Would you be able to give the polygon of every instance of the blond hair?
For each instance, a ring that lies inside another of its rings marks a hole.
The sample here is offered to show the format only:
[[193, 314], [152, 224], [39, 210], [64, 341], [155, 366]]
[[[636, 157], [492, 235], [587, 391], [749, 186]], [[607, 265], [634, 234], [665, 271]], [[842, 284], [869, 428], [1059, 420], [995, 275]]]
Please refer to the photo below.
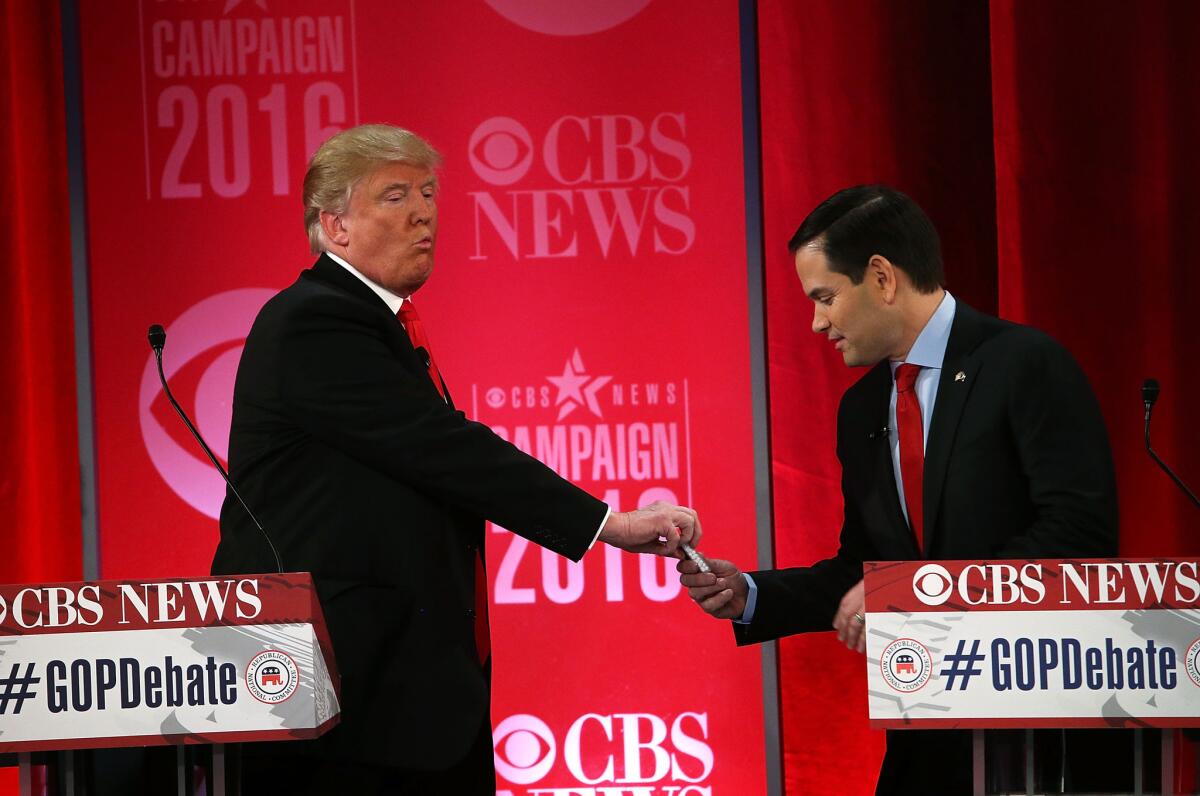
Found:
[[429, 143], [415, 133], [392, 125], [368, 124], [348, 129], [329, 138], [317, 149], [308, 165], [303, 185], [304, 221], [312, 252], [318, 254], [326, 250], [328, 244], [323, 235], [319, 216], [322, 212], [345, 213], [352, 190], [361, 179], [383, 163], [401, 162], [432, 169], [441, 165], [441, 157]]

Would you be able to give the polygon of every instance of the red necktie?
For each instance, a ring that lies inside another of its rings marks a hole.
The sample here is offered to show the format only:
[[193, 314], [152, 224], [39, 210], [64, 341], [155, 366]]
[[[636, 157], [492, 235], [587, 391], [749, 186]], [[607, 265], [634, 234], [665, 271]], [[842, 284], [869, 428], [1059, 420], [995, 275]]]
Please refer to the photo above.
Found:
[[435, 363], [423, 325], [411, 299], [405, 300], [397, 313], [397, 317], [404, 327], [415, 350], [417, 348], [423, 349], [427, 358], [429, 375], [440, 395], [445, 398], [442, 379]]
[[[477, 652], [481, 663], [485, 665], [490, 655], [490, 630], [488, 616], [489, 607], [486, 574], [483, 561], [483, 548], [479, 547], [475, 558], [474, 619], [474, 628]], [[403, 325], [414, 348], [423, 348], [427, 357], [429, 375], [440, 395], [445, 399], [444, 385], [434, 360], [429, 342], [418, 314], [411, 299], [406, 299], [397, 314], [398, 319]]]
[[924, 554], [923, 533], [923, 481], [924, 433], [921, 409], [915, 389], [915, 383], [921, 367], [917, 365], [901, 364], [895, 373], [897, 395], [896, 414], [900, 451], [900, 466], [904, 490], [904, 498], [910, 525], [916, 539], [919, 550]]

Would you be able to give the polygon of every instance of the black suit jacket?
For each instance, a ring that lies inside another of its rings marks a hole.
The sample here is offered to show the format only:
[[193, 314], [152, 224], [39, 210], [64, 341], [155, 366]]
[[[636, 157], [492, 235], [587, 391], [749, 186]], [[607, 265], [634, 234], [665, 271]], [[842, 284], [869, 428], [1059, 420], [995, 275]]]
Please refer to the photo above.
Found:
[[[268, 531], [288, 571], [312, 571], [330, 631], [342, 682], [342, 723], [306, 754], [417, 769], [445, 769], [465, 755], [488, 714], [489, 684], [475, 652], [473, 604], [476, 550], [482, 545], [485, 517], [575, 561], [584, 555], [608, 507], [465, 416], [441, 398], [398, 320], [376, 294], [333, 260], [323, 257], [262, 308], [246, 341], [236, 380], [229, 453], [231, 477]], [[241, 507], [228, 496], [221, 512], [221, 539], [212, 566], [214, 574], [274, 571], [270, 550]]]
[[[901, 511], [887, 438], [875, 432], [887, 426], [892, 380], [889, 363], [881, 361], [843, 395], [838, 414], [837, 437], [845, 511], [838, 555], [808, 567], [751, 573], [759, 592], [751, 625], [733, 624], [738, 644], [760, 642], [800, 632], [829, 630], [842, 596], [863, 577], [862, 564], [868, 560], [960, 559], [1112, 556], [1117, 554], [1117, 511], [1114, 472], [1103, 419], [1087, 380], [1068, 352], [1042, 332], [978, 313], [959, 300], [947, 346], [928, 437], [923, 481], [926, 555], [921, 554]], [[945, 748], [940, 761], [929, 768], [934, 776], [947, 772]], [[886, 788], [881, 780], [881, 792], [908, 792]], [[893, 733], [889, 733], [889, 759], [892, 755]], [[934, 738], [925, 731], [911, 734]]]

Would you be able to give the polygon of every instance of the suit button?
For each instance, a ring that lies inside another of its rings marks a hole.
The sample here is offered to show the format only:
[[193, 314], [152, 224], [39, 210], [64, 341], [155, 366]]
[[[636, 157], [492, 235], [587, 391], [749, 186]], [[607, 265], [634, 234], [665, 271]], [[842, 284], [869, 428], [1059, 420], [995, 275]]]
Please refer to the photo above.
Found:
[[476, 611], [472, 608], [468, 608], [470, 609], [466, 609], [466, 616], [471, 619], [474, 619], [476, 615]]

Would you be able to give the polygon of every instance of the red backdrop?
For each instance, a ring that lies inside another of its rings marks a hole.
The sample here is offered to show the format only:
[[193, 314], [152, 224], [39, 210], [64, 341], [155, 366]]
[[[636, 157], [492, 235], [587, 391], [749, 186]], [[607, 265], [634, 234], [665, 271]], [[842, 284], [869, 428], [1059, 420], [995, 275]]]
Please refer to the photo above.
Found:
[[5, 409], [0, 414], [0, 432], [7, 448], [0, 470], [0, 515], [4, 518], [0, 536], [6, 554], [0, 556], [0, 582], [73, 579], [81, 576], [80, 495], [76, 413], [71, 262], [61, 44], [57, 4], [41, 10], [24, 3], [5, 4], [0, 35], [0, 86], [0, 112], [10, 121], [0, 126], [0, 170], [5, 184], [0, 193], [0, 214], [8, 221], [6, 234], [0, 236], [5, 285], [0, 295], [0, 390]]
[[[1156, 446], [1186, 479], [1200, 481], [1200, 437], [1187, 415], [1200, 383], [1187, 362], [1199, 277], [1188, 261], [1187, 224], [1197, 217], [1195, 54], [1187, 40], [1200, 12], [1189, 2], [1087, 8], [1056, 4], [764, 0], [759, 6], [768, 339], [777, 556], [781, 565], [807, 563], [834, 551], [839, 513], [832, 408], [853, 375], [808, 330], [810, 315], [783, 246], [802, 216], [826, 194], [855, 181], [888, 181], [909, 192], [928, 209], [943, 234], [950, 288], [974, 306], [1046, 328], [1074, 350], [1100, 395], [1117, 457], [1124, 553], [1136, 556], [1196, 552], [1196, 515], [1142, 452], [1138, 384], [1155, 375], [1165, 388], [1156, 419]], [[563, 277], [562, 258], [514, 256], [479, 193], [523, 204], [530, 225], [534, 192], [555, 184], [544, 159], [535, 156], [515, 199], [470, 165], [471, 135], [487, 118], [515, 117], [539, 147], [551, 123], [566, 116], [628, 115], [649, 124], [657, 113], [685, 108], [692, 184], [715, 185], [722, 165], [729, 218], [741, 219], [736, 107], [736, 23], [727, 9], [712, 18], [657, 1], [623, 29], [633, 37], [538, 38], [479, 4], [465, 26], [436, 21], [418, 45], [389, 36], [367, 2], [289, 10], [355, 18], [357, 50], [339, 64], [318, 61], [274, 79], [243, 81], [254, 176], [241, 198], [214, 198], [239, 191], [240, 153], [231, 145], [215, 165], [209, 149], [208, 102], [235, 125], [237, 97], [214, 91], [222, 80], [187, 80], [197, 103], [156, 81], [149, 19], [135, 20], [139, 6], [84, 5], [88, 143], [90, 203], [106, 229], [90, 242], [109, 301], [96, 320], [95, 346], [116, 346], [123, 364], [97, 373], [99, 448], [115, 458], [102, 497], [167, 489], [135, 443], [116, 444], [113, 430], [140, 441], [138, 407], [145, 323], [178, 321], [195, 299], [239, 287], [279, 288], [305, 258], [294, 201], [295, 182], [310, 140], [325, 127], [402, 110], [448, 154], [445, 245], [425, 311], [459, 402], [512, 430], [560, 422], [511, 399], [573, 361], [574, 343], [616, 290], [639, 318], [635, 332], [662, 326], [669, 339], [703, 307], [704, 321], [743, 333], [741, 279], [732, 267], [717, 289], [698, 290], [649, 324], [645, 309], [681, 282], [679, 264], [695, 265], [700, 252], [737, 263], [740, 232], [712, 240], [700, 219], [712, 198], [688, 197], [697, 229], [687, 256], [639, 251], [617, 229], [607, 255], [581, 196], [567, 227], [526, 228], [521, 245], [551, 253], [566, 245], [580, 215], [591, 282], [533, 323], [515, 343], [477, 335], [456, 313], [520, 292], [542, 302]], [[79, 577], [79, 516], [71, 335], [65, 327], [70, 282], [57, 6], [4, 3], [4, 106], [16, 123], [0, 129], [7, 275], [0, 373], [10, 454], [0, 468], [6, 543], [21, 554], [0, 559], [0, 576], [9, 581]], [[781, 645], [783, 736], [788, 792], [870, 793], [882, 739], [866, 730], [861, 660], [820, 636]], [[707, 423], [732, 410], [734, 433], [685, 436], [680, 455], [729, 456], [724, 472], [749, 467], [745, 444], [734, 438], [746, 421], [738, 404], [655, 345], [628, 365], [637, 335], [617, 362], [614, 343], [598, 334], [579, 354], [589, 384], [603, 377], [679, 392], [686, 374], [690, 405], [656, 403], [646, 423]], [[178, 497], [169, 522], [116, 513], [113, 528], [171, 529], [166, 545], [105, 544], [106, 568], [201, 570], [214, 530]], [[580, 598], [569, 604], [570, 575], [547, 581], [539, 556], [526, 551], [510, 573], [516, 601], [497, 606], [497, 623], [519, 622], [523, 606], [566, 619], [615, 593], [601, 556], [589, 561]], [[189, 395], [218, 394], [239, 339], [222, 325], [246, 322], [235, 298], [186, 352], [184, 324], [172, 336], [168, 356], [185, 360], [175, 379]], [[726, 545], [726, 526], [752, 527], [745, 493], [716, 487], [703, 465], [688, 465], [692, 497], [708, 519], [711, 552], [752, 562], [752, 546]], [[650, 606], [641, 573], [627, 562], [620, 591], [631, 599], [606, 608], [628, 622], [650, 611], [683, 622], [685, 605]], [[156, 203], [191, 108], [196, 130], [168, 186], [186, 193], [200, 185], [206, 216], [199, 230], [186, 199]], [[511, 136], [475, 153], [504, 172], [521, 162], [523, 140]], [[687, 632], [720, 657], [728, 647], [725, 629], [696, 622]], [[480, 338], [490, 358], [523, 346], [519, 368], [496, 369], [471, 349]], [[236, 278], [206, 255], [231, 243], [245, 269]], [[606, 483], [603, 472], [588, 487], [636, 501], [641, 483]], [[181, 450], [186, 443], [157, 403], [146, 412]], [[613, 425], [631, 420], [609, 389], [599, 409]], [[433, 78], [404, 82], [378, 65], [398, 61]], [[452, 281], [467, 268], [480, 293], [463, 297]], [[599, 421], [583, 400], [565, 424], [587, 416], [593, 443]], [[495, 533], [494, 561], [510, 555], [510, 536]], [[677, 249], [687, 237], [668, 222], [660, 233]], [[567, 179], [582, 175], [582, 159], [556, 164]], [[106, 399], [128, 414], [103, 428]], [[524, 102], [506, 100], [518, 78], [531, 87]], [[673, 101], [679, 84], [714, 87]], [[259, 15], [260, 4], [240, 3], [233, 16]], [[288, 157], [276, 161], [277, 146], [281, 118]], [[506, 397], [493, 410], [486, 397], [497, 386]], [[733, 369], [744, 380], [744, 358], [734, 350]], [[585, 129], [570, 120], [561, 127], [569, 137]], [[663, 169], [682, 163], [658, 150]], [[151, 58], [142, 88], [142, 46]], [[595, 106], [575, 107], [582, 88]], [[688, 490], [678, 473], [665, 487]], [[702, 164], [701, 145], [720, 154]], [[349, 66], [375, 65], [373, 78]], [[726, 357], [723, 340], [704, 339]]]
[[1101, 5], [1082, 14], [1061, 3], [1030, 7], [1023, 3], [993, 2], [991, 14], [1001, 313], [1049, 330], [1078, 357], [1097, 392], [1106, 417], [1116, 460], [1122, 525], [1121, 550], [1127, 556], [1195, 554], [1200, 548], [1200, 514], [1144, 453], [1140, 385], [1145, 377], [1157, 377], [1163, 390], [1153, 424], [1155, 448], [1194, 489], [1200, 478], [1200, 430], [1191, 414], [1200, 399], [1200, 373], [1194, 363], [1200, 295], [1200, 270], [1192, 262], [1190, 225], [1200, 219], [1200, 160], [1194, 151], [1200, 128], [1195, 75], [1200, 59], [1186, 35], [1200, 24], [1200, 7], [1186, 2], [1145, 4], [1132, 15], [1127, 7]]
[[[894, 4], [877, 0], [795, 3], [776, 0], [759, 4], [768, 339], [776, 553], [779, 565], [802, 565], [835, 553], [841, 511], [833, 439], [836, 404], [844, 387], [857, 377], [809, 328], [811, 312], [786, 253], [785, 242], [807, 212], [832, 191], [858, 182], [888, 182], [907, 192], [926, 208], [941, 232], [950, 291], [978, 308], [1039, 326], [1062, 340], [1081, 361], [1103, 405], [1117, 462], [1123, 554], [1182, 555], [1198, 549], [1196, 513], [1143, 452], [1139, 387], [1144, 376], [1157, 376], [1165, 389], [1155, 420], [1156, 447], [1186, 477], [1200, 481], [1200, 434], [1183, 420], [1200, 391], [1200, 381], [1184, 354], [1198, 339], [1191, 323], [1200, 303], [1184, 235], [1200, 204], [1193, 191], [1200, 167], [1192, 151], [1198, 120], [1193, 83], [1196, 56], [1184, 39], [1197, 23], [1197, 8], [1185, 3], [1131, 7], [1002, 2]], [[790, 639], [781, 644], [780, 664], [786, 784], [790, 793], [872, 793], [883, 736], [867, 729], [862, 660], [826, 637]]]
[[[7, 220], [6, 234], [0, 236], [0, 268], [4, 276], [0, 300], [0, 435], [5, 441], [5, 455], [0, 463], [0, 546], [0, 583], [82, 578], [80, 523], [80, 486], [76, 413], [71, 261], [61, 37], [57, 3], [46, 7], [5, 0], [0, 6], [0, 112], [6, 120], [0, 127], [0, 216]], [[16, 769], [0, 769], [0, 792], [17, 793]]]
[[[443, 152], [437, 273], [417, 298], [442, 371], [459, 406], [617, 508], [631, 509], [659, 498], [693, 504], [710, 530], [706, 548], [732, 558], [756, 557], [751, 429], [737, 6], [712, 2], [703, 15], [688, 0], [626, 0], [614, 3], [533, 4], [504, 0], [406, 3], [402, 15], [386, 0], [295, 0], [289, 3], [81, 3], [102, 561], [105, 578], [206, 572], [217, 537], [215, 514], [225, 490], [161, 395], [144, 335], [151, 321], [167, 326], [166, 366], [174, 390], [221, 457], [226, 453], [232, 383], [243, 339], [260, 304], [311, 263], [300, 219], [299, 183], [308, 154], [331, 132], [359, 122], [387, 121], [417, 130]], [[493, 706], [500, 787], [511, 792], [599, 783], [754, 792], [765, 782], [760, 653], [733, 647], [728, 629], [692, 607], [670, 562], [595, 551], [576, 566], [495, 528], [487, 536], [495, 669]], [[689, 669], [686, 689], [673, 687], [681, 666]], [[693, 666], [690, 651], [704, 648], [703, 665]]]

